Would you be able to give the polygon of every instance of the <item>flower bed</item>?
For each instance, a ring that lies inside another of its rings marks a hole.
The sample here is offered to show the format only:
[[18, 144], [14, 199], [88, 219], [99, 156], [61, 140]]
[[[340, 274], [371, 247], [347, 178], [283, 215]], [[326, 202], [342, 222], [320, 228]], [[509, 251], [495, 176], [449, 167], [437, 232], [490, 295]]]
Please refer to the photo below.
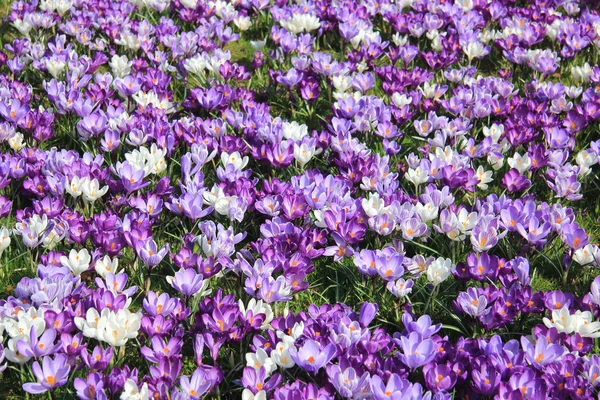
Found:
[[2, 26], [0, 61], [0, 398], [161, 399], [488, 399], [596, 399], [600, 380], [600, 280], [598, 160], [600, 156], [600, 5], [599, 1], [431, 0], [337, 1], [69, 0], [14, 1]]

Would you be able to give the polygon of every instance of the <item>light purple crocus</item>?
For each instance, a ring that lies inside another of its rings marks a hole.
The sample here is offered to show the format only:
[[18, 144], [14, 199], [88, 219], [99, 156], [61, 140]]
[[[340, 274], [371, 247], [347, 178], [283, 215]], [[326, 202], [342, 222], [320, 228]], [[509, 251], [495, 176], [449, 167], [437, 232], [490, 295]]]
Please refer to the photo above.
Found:
[[23, 339], [19, 340], [16, 345], [18, 352], [28, 357], [33, 357], [36, 359], [55, 353], [61, 346], [60, 344], [54, 344], [57, 335], [55, 329], [48, 329], [38, 339], [35, 328], [32, 326], [30, 330], [29, 342]]
[[411, 384], [408, 380], [401, 378], [399, 375], [392, 373], [386, 385], [379, 375], [371, 376], [370, 385], [374, 399], [377, 400], [399, 400], [421, 398], [423, 393], [422, 387], [419, 383]]
[[523, 349], [525, 352], [525, 359], [531, 364], [535, 366], [544, 366], [549, 364], [560, 358], [563, 354], [565, 350], [564, 347], [558, 344], [550, 344], [545, 336], [541, 336], [536, 339], [535, 345], [525, 337], [520, 338]]
[[181, 376], [180, 380], [180, 384], [183, 391], [193, 399], [199, 398], [207, 392], [211, 385], [210, 379], [207, 379], [206, 372], [202, 369], [198, 367], [190, 378], [186, 376]]
[[148, 268], [152, 268], [159, 264], [168, 253], [169, 245], [167, 244], [163, 245], [159, 250], [157, 245], [155, 241], [151, 238], [144, 241], [140, 241], [136, 242], [136, 251], [138, 255], [143, 262]]
[[308, 339], [297, 351], [295, 347], [289, 347], [289, 353], [295, 363], [305, 370], [314, 374], [321, 368], [327, 364], [336, 354], [336, 348], [334, 344], [329, 344], [321, 349], [321, 348], [318, 342]]
[[41, 366], [37, 361], [32, 364], [33, 373], [38, 382], [34, 383], [27, 383], [23, 384], [23, 389], [27, 392], [33, 394], [39, 394], [54, 390], [56, 388], [65, 385], [67, 382], [71, 366], [67, 364], [68, 358], [64, 355], [59, 353], [54, 360], [49, 356], [44, 357]]
[[183, 294], [187, 299], [193, 296], [197, 293], [203, 288], [204, 282], [202, 274], [198, 274], [195, 270], [190, 268], [191, 269], [181, 269], [176, 272], [174, 276], [169, 276], [166, 278], [168, 283], [175, 289], [179, 292]]
[[486, 308], [488, 303], [487, 298], [483, 295], [479, 295], [477, 289], [471, 287], [467, 289], [467, 292], [460, 292], [457, 297], [455, 305], [456, 304], [457, 308], [466, 314], [474, 317], [478, 317], [486, 314], [491, 310]]
[[402, 362], [411, 369], [413, 370], [427, 364], [435, 358], [436, 352], [434, 342], [430, 339], [423, 339], [422, 335], [416, 332], [412, 332], [408, 337], [404, 336], [400, 337], [400, 346], [403, 352], [399, 354], [399, 356]]

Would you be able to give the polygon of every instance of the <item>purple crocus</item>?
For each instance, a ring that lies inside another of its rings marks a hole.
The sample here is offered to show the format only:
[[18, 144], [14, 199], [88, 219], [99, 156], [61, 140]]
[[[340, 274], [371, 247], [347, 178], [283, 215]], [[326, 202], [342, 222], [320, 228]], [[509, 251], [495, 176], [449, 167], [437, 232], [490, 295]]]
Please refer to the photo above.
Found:
[[64, 354], [59, 354], [53, 359], [49, 356], [44, 357], [41, 366], [37, 361], [32, 364], [33, 373], [38, 382], [34, 383], [27, 383], [23, 384], [23, 389], [27, 392], [33, 394], [40, 394], [48, 391], [52, 391], [56, 388], [65, 385], [67, 382], [71, 366], [67, 364], [68, 359]]
[[61, 346], [61, 344], [54, 344], [57, 335], [55, 329], [48, 329], [38, 338], [36, 334], [36, 329], [32, 326], [30, 330], [29, 341], [22, 339], [17, 342], [17, 348], [18, 352], [28, 357], [33, 357], [36, 359], [55, 353]]
[[538, 367], [542, 367], [551, 363], [558, 359], [563, 355], [565, 348], [559, 344], [551, 344], [543, 335], [535, 340], [535, 345], [525, 337], [521, 337], [521, 342], [523, 349], [525, 352], [525, 359], [531, 364]]
[[331, 360], [336, 354], [336, 349], [335, 345], [331, 343], [322, 348], [317, 341], [309, 339], [304, 342], [304, 343], [298, 350], [293, 346], [289, 348], [289, 353], [295, 363], [305, 370], [314, 374], [321, 368], [331, 361]]
[[433, 360], [435, 358], [436, 352], [434, 342], [430, 339], [423, 339], [422, 335], [416, 332], [411, 332], [408, 337], [404, 336], [400, 338], [399, 344], [403, 352], [399, 354], [400, 360], [408, 367], [413, 370], [426, 364]]
[[423, 390], [420, 384], [411, 384], [408, 380], [404, 379], [397, 374], [392, 373], [389, 378], [387, 384], [384, 383], [380, 376], [376, 375], [372, 376], [370, 381], [370, 385], [374, 399], [377, 400], [398, 400], [422, 398]]
[[204, 217], [212, 212], [214, 208], [212, 206], [203, 208], [204, 202], [203, 194], [201, 192], [193, 194], [189, 192], [179, 199], [179, 203], [181, 207], [183, 213], [188, 217], [195, 221], [199, 219]]
[[428, 388], [434, 392], [445, 391], [451, 391], [455, 384], [457, 380], [457, 376], [455, 372], [445, 364], [438, 365], [432, 364], [434, 365], [429, 364], [428, 366], [424, 368], [425, 379]]
[[354, 368], [346, 365], [344, 370], [340, 365], [331, 365], [327, 367], [327, 375], [339, 394], [344, 398], [359, 399], [365, 397], [370, 388], [368, 384], [369, 373], [365, 371], [361, 376]]
[[518, 170], [513, 167], [509, 172], [508, 171], [502, 179], [502, 185], [511, 193], [524, 190], [531, 186], [531, 181], [524, 176], [520, 174]]
[[16, 123], [22, 118], [29, 112], [30, 108], [28, 104], [24, 104], [18, 99], [16, 98], [12, 100], [11, 105], [7, 106], [5, 102], [0, 102], [0, 115], [8, 121]]
[[477, 289], [471, 287], [467, 289], [467, 292], [460, 292], [457, 297], [455, 304], [456, 308], [464, 313], [473, 317], [478, 317], [487, 314], [491, 309], [486, 309], [488, 302], [486, 296], [482, 295], [478, 293]]
[[191, 378], [187, 376], [181, 376], [180, 380], [180, 384], [183, 391], [193, 399], [199, 398], [207, 392], [211, 385], [210, 379], [207, 379], [206, 373], [203, 369], [199, 368], [194, 371], [194, 372]]
[[198, 274], [195, 270], [190, 268], [191, 269], [182, 269], [176, 272], [174, 276], [169, 276], [166, 278], [168, 283], [179, 292], [183, 294], [187, 298], [189, 298], [201, 291], [204, 286], [205, 282], [202, 274]]
[[157, 265], [161, 262], [168, 252], [169, 244], [165, 244], [159, 250], [155, 241], [151, 238], [144, 241], [139, 241], [135, 243], [135, 248], [138, 255], [143, 262], [147, 267], [151, 269]]
[[87, 380], [80, 378], [76, 378], [74, 382], [74, 388], [76, 389], [78, 398], [84, 400], [89, 400], [102, 399], [107, 398], [104, 389], [104, 383], [103, 376], [97, 372], [93, 372], [88, 375]]
[[501, 377], [494, 367], [488, 363], [482, 363], [480, 367], [472, 369], [473, 384], [474, 390], [479, 393], [485, 396], [491, 396], [497, 391], [498, 387]]

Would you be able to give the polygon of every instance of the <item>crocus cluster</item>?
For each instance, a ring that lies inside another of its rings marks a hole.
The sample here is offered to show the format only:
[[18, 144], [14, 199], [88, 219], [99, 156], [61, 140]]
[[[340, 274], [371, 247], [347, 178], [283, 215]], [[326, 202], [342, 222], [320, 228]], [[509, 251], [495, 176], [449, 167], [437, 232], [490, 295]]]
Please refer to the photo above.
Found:
[[598, 163], [600, 159], [600, 4], [598, 0], [365, 0], [113, 0], [18, 0], [5, 12], [0, 53], [0, 398], [29, 394], [59, 398], [140, 400], [217, 398], [268, 399], [599, 399], [600, 383], [600, 260]]

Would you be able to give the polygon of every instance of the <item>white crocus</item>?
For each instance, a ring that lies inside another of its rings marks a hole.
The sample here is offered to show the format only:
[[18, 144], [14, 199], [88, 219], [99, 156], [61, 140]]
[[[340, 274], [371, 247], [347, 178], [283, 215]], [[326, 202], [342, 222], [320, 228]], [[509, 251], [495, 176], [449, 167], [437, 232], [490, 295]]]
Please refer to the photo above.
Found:
[[22, 149], [25, 145], [24, 141], [23, 143], [24, 138], [23, 134], [19, 132], [16, 132], [8, 141], [9, 145], [14, 151], [18, 151]]
[[452, 261], [448, 258], [438, 258], [430, 264], [427, 270], [427, 276], [428, 280], [436, 286], [443, 282], [450, 276], [452, 271], [455, 267], [452, 265]]
[[246, 366], [252, 367], [258, 372], [261, 367], [264, 367], [268, 377], [278, 368], [273, 361], [265, 351], [263, 348], [259, 348], [256, 353], [246, 353]]
[[397, 92], [392, 95], [391, 99], [394, 104], [396, 107], [401, 108], [408, 105], [412, 103], [412, 97], [407, 96], [403, 94]]
[[100, 316], [95, 308], [90, 308], [86, 313], [86, 319], [75, 317], [75, 325], [83, 332], [84, 336], [96, 339], [107, 343], [115, 347], [119, 347], [125, 345], [128, 340], [137, 337], [141, 324], [141, 313], [131, 313], [128, 309], [122, 309], [115, 313], [107, 308], [103, 309]]
[[224, 167], [230, 164], [233, 165], [235, 170], [241, 171], [247, 165], [249, 160], [247, 156], [242, 157], [239, 152], [236, 151], [230, 154], [226, 152], [221, 153], [221, 161]]
[[66, 66], [65, 62], [55, 58], [49, 58], [51, 59], [46, 59], [45, 64], [46, 68], [51, 75], [56, 79], [59, 79], [59, 77]]
[[280, 367], [285, 369], [294, 367], [295, 363], [289, 353], [289, 349], [294, 346], [292, 337], [287, 336], [292, 340], [284, 340], [278, 343], [271, 353], [271, 357], [275, 364]]
[[241, 15], [236, 16], [233, 21], [237, 28], [241, 31], [247, 31], [252, 25], [252, 21], [250, 17]]
[[480, 42], [476, 41], [472, 41], [467, 44], [467, 45], [462, 47], [463, 51], [467, 56], [469, 60], [483, 56], [486, 52], [485, 46]]
[[83, 192], [81, 187], [82, 179], [81, 179], [77, 176], [73, 176], [73, 177], [69, 185], [66, 185], [65, 189], [69, 194], [75, 198], [79, 197]]
[[110, 345], [116, 347], [123, 346], [127, 341], [127, 333], [124, 327], [120, 324], [118, 320], [111, 318], [101, 318], [98, 323], [98, 335], [97, 339], [106, 342]]
[[123, 391], [119, 398], [121, 400], [149, 400], [148, 384], [146, 383], [143, 384], [141, 390], [137, 385], [132, 379], [127, 379], [124, 386]]
[[87, 249], [82, 249], [78, 251], [73, 248], [69, 253], [69, 257], [63, 256], [60, 257], [60, 261], [62, 265], [69, 268], [75, 276], [79, 276], [89, 268], [91, 260], [91, 257]]
[[488, 153], [487, 157], [487, 161], [490, 166], [491, 166], [493, 170], [499, 170], [504, 164], [504, 157], [501, 155], [491, 152], [493, 153]]
[[335, 88], [337, 93], [343, 93], [347, 91], [352, 85], [352, 78], [346, 75], [337, 75], [333, 77], [332, 78], [332, 82]]
[[242, 393], [242, 400], [265, 400], [267, 399], [265, 390], [261, 390], [255, 395], [251, 390], [247, 389], [244, 389]]
[[133, 99], [139, 106], [144, 107], [151, 105], [156, 108], [164, 111], [168, 113], [175, 111], [173, 104], [166, 96], [159, 97], [157, 93], [152, 90], [145, 92], [141, 90], [132, 96]]
[[236, 196], [228, 196], [224, 195], [222, 196], [217, 198], [214, 204], [214, 209], [218, 214], [223, 215], [229, 215], [229, 211], [230, 203], [238, 197]]
[[4, 251], [4, 250], [10, 246], [11, 242], [11, 232], [8, 228], [4, 227], [0, 227], [0, 256]]
[[305, 143], [299, 145], [294, 143], [294, 158], [302, 168], [311, 160], [316, 153], [316, 149], [314, 145], [310, 146]]
[[108, 186], [100, 187], [99, 181], [95, 178], [91, 180], [88, 177], [82, 180], [80, 187], [82, 192], [84, 201], [89, 202], [93, 202], [101, 197], [108, 192]]
[[301, 141], [308, 133], [308, 129], [307, 125], [303, 124], [299, 124], [295, 121], [290, 122], [282, 122], [282, 131], [284, 138], [289, 139], [296, 141]]
[[180, 0], [181, 4], [185, 7], [189, 9], [196, 9], [197, 5], [197, 0]]
[[585, 83], [588, 83], [593, 72], [591, 67], [589, 63], [586, 62], [583, 66], [574, 66], [571, 68], [571, 72], [573, 77], [576, 81], [581, 81]]
[[18, 18], [11, 24], [24, 36], [29, 37], [29, 33], [33, 27], [32, 25], [25, 21], [19, 18]]
[[492, 182], [493, 181], [492, 177], [493, 173], [492, 171], [487, 171], [482, 167], [484, 166], [479, 166], [475, 174], [475, 175], [479, 181], [477, 185], [477, 187], [483, 190], [489, 189], [488, 188], [488, 183]]
[[207, 67], [207, 63], [205, 59], [200, 55], [195, 56], [184, 61], [184, 68], [190, 73], [195, 75], [202, 76]]
[[114, 54], [109, 64], [109, 65], [114, 75], [119, 78], [123, 78], [130, 74], [132, 62], [128, 60], [126, 55], [121, 56]]
[[415, 209], [421, 218], [422, 221], [425, 222], [433, 220], [437, 218], [438, 214], [439, 208], [432, 203], [428, 203], [424, 204], [420, 203], [416, 203]]
[[74, 322], [78, 329], [83, 332], [83, 336], [90, 338], [97, 338], [97, 331], [98, 323], [100, 316], [98, 312], [95, 308], [89, 308], [86, 312], [85, 318], [79, 317], [74, 317]]
[[571, 314], [568, 307], [565, 306], [560, 309], [552, 311], [552, 319], [544, 318], [542, 319], [547, 328], [556, 328], [559, 333], [563, 332], [567, 334], [578, 333], [583, 337], [597, 338], [600, 337], [600, 322], [593, 322], [593, 315], [588, 311], [583, 312], [578, 310], [573, 314]]
[[514, 157], [507, 158], [507, 162], [511, 168], [515, 168], [522, 174], [531, 168], [532, 163], [531, 159], [527, 153], [521, 156], [517, 151], [513, 156]]
[[410, 167], [406, 173], [405, 178], [416, 186], [418, 186], [428, 181], [429, 177], [428, 171], [420, 167], [414, 169]]
[[36, 310], [33, 306], [26, 312], [22, 311], [17, 315], [17, 319], [7, 319], [4, 324], [4, 328], [11, 338], [16, 339], [26, 339], [28, 342], [31, 328], [34, 328], [36, 336], [38, 337], [45, 331], [46, 327], [44, 319], [44, 313], [42, 309]]
[[485, 127], [483, 128], [483, 132], [484, 136], [489, 137], [491, 137], [494, 143], [498, 143], [498, 142], [504, 131], [504, 126], [501, 124], [492, 124], [492, 126], [490, 127]]
[[361, 203], [363, 209], [367, 215], [367, 216], [372, 217], [382, 214], [386, 209], [384, 201], [376, 191], [375, 193], [370, 193], [369, 198], [362, 198]]
[[578, 175], [584, 176], [590, 174], [592, 166], [598, 163], [598, 157], [596, 153], [592, 151], [588, 150], [581, 150], [577, 155], [575, 159], [580, 168], [579, 169]]
[[262, 52], [262, 51], [266, 44], [267, 39], [262, 39], [264, 40], [256, 41], [252, 41], [251, 39], [250, 43], [254, 50], [255, 51]]
[[203, 195], [204, 203], [211, 206], [214, 206], [217, 200], [221, 197], [225, 196], [224, 192], [222, 188], [217, 186], [213, 186], [213, 188], [209, 191], [207, 191], [203, 192]]
[[107, 254], [102, 258], [97, 260], [94, 266], [95, 271], [104, 279], [108, 273], [117, 274], [118, 272], [118, 258], [112, 259]]
[[579, 249], [574, 252], [573, 259], [576, 262], [581, 265], [585, 265], [593, 263], [595, 260], [594, 256], [598, 250], [596, 245], [590, 243], [582, 248]]
[[20, 365], [23, 365], [29, 361], [31, 357], [28, 357], [18, 352], [16, 344], [20, 339], [9, 339], [7, 345], [4, 349], [4, 354], [7, 360]]
[[478, 219], [478, 215], [477, 212], [473, 212], [469, 213], [464, 207], [457, 214], [458, 227], [463, 233], [471, 231], [474, 227]]

